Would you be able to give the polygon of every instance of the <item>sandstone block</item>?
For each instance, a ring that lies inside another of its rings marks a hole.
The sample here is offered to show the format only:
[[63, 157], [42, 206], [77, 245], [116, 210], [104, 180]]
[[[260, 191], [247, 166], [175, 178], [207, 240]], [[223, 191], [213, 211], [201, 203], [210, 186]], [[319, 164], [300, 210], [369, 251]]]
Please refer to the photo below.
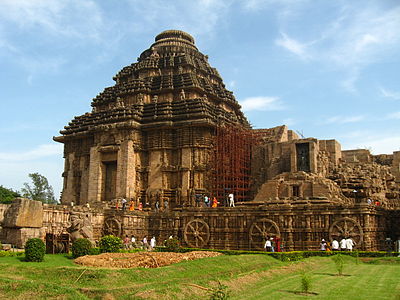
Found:
[[4, 215], [3, 227], [14, 228], [30, 227], [31, 228], [39, 228], [43, 226], [43, 207], [42, 202], [21, 198], [17, 198], [6, 211]]

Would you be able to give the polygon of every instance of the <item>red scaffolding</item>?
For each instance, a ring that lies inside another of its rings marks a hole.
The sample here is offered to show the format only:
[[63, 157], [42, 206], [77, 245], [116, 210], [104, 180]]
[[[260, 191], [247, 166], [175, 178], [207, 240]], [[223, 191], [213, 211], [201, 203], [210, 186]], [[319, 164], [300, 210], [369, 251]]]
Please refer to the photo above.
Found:
[[251, 129], [246, 129], [235, 126], [226, 126], [222, 127], [217, 127], [216, 131], [213, 164], [213, 194], [221, 204], [226, 203], [227, 199], [229, 193], [233, 193], [236, 201], [245, 201], [249, 200], [249, 194], [252, 182], [251, 177], [251, 163], [252, 149], [256, 140]]

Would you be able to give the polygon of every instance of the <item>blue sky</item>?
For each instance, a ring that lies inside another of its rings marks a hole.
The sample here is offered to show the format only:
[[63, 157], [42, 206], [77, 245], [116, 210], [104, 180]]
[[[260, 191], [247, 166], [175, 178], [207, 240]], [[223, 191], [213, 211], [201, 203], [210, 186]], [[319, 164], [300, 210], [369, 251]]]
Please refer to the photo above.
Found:
[[199, 1], [177, 0], [149, 0], [145, 1], [127, 0], [102, 1], [84, 0], [0, 0], [0, 185], [18, 190], [29, 180], [28, 173], [38, 172], [46, 176], [58, 195], [61, 190], [63, 168], [62, 145], [51, 140], [73, 117], [90, 111], [90, 101], [106, 87], [113, 85], [112, 77], [123, 67], [134, 62], [141, 52], [149, 47], [157, 34], [166, 29], [180, 29], [192, 34], [200, 51], [208, 55], [210, 64], [218, 69], [228, 89], [232, 90], [254, 128], [267, 128], [284, 124], [308, 137], [323, 139], [337, 139], [342, 145], [342, 149], [368, 148], [375, 154], [400, 151], [400, 4], [399, 0], [354, 0], [350, 1], [312, 0], [205, 0]]

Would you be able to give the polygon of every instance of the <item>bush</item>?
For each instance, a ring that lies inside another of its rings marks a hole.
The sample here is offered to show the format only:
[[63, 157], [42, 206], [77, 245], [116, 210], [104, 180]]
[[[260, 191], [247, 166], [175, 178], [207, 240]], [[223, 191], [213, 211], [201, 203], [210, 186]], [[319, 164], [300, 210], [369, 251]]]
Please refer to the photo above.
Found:
[[98, 255], [102, 252], [100, 252], [100, 248], [96, 247], [92, 247], [90, 250], [89, 256], [90, 255]]
[[224, 300], [229, 299], [229, 291], [227, 286], [226, 285], [222, 285], [219, 281], [218, 284], [219, 285], [215, 288], [211, 289], [210, 294], [210, 300]]
[[25, 253], [23, 252], [4, 251], [0, 251], [0, 257], [12, 257], [21, 256]]
[[119, 252], [120, 249], [122, 249], [123, 245], [122, 239], [118, 237], [116, 237], [112, 235], [108, 235], [103, 237], [102, 237], [99, 242], [99, 246], [100, 250], [101, 253], [110, 252]]
[[91, 250], [92, 246], [91, 242], [88, 239], [84, 238], [80, 238], [76, 240], [75, 240], [72, 245], [72, 254], [73, 258], [75, 258], [86, 255], [89, 255]]
[[41, 239], [37, 238], [31, 238], [26, 242], [25, 247], [25, 261], [34, 262], [40, 262], [44, 260], [45, 250], [45, 245], [44, 243]]
[[311, 288], [311, 276], [309, 272], [305, 271], [304, 270], [301, 274], [301, 289], [303, 293], [309, 293]]
[[337, 255], [332, 256], [333, 261], [335, 262], [336, 268], [338, 272], [338, 276], [339, 275], [341, 276], [343, 273], [344, 263], [343, 256], [341, 254], [337, 254]]
[[164, 241], [164, 245], [166, 249], [166, 251], [171, 252], [179, 252], [180, 250], [180, 244], [178, 239], [174, 238], [170, 238]]

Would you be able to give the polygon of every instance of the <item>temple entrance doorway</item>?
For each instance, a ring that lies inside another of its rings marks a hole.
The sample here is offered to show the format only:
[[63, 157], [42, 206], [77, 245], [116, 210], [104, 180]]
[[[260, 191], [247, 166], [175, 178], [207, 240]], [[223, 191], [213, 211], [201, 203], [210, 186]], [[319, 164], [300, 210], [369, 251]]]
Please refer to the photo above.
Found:
[[116, 184], [117, 166], [117, 162], [115, 161], [110, 161], [108, 162], [103, 162], [105, 169], [104, 187], [103, 192], [103, 201], [108, 201], [116, 198]]

